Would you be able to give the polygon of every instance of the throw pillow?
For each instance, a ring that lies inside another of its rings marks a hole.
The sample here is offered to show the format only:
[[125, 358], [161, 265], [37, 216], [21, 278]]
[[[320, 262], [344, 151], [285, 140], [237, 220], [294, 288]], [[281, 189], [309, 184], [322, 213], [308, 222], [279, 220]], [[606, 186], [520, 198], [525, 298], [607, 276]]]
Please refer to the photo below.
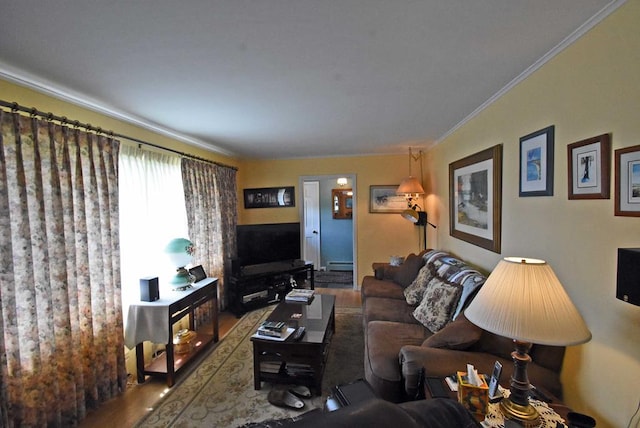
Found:
[[437, 332], [450, 322], [453, 311], [461, 293], [461, 286], [449, 283], [435, 276], [428, 284], [420, 304], [413, 312], [413, 316], [417, 320], [433, 333]]
[[463, 271], [460, 276], [462, 278], [460, 281], [454, 280], [462, 285], [462, 292], [457, 306], [452, 318], [455, 320], [462, 312], [471, 301], [471, 297], [474, 293], [486, 280], [485, 276], [476, 271]]
[[433, 274], [431, 270], [428, 265], [424, 265], [420, 270], [418, 274], [412, 283], [408, 287], [404, 289], [404, 294], [407, 304], [412, 305], [417, 305], [422, 299], [425, 290], [429, 281], [433, 278]]
[[416, 277], [419, 271], [423, 265], [424, 260], [420, 256], [413, 254], [408, 255], [403, 264], [397, 267], [393, 275], [393, 281], [400, 285], [404, 288], [408, 287]]
[[457, 350], [464, 350], [477, 342], [480, 338], [482, 333], [482, 329], [471, 323], [463, 314], [436, 333], [427, 338], [422, 344], [422, 346], [436, 348], [443, 348]]

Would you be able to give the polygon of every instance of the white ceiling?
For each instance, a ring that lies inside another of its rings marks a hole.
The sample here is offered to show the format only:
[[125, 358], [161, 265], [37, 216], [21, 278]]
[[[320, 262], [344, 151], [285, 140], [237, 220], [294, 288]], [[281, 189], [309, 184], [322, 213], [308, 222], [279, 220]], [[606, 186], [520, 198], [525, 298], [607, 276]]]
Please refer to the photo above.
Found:
[[54, 1], [31, 0], [1, 1], [0, 6], [0, 78], [31, 86], [160, 131], [196, 145], [233, 156], [263, 158], [288, 158], [406, 152], [408, 146], [427, 147], [443, 137], [476, 111], [556, 53], [620, 5], [622, 0], [169, 0], [106, 1], [76, 0]]

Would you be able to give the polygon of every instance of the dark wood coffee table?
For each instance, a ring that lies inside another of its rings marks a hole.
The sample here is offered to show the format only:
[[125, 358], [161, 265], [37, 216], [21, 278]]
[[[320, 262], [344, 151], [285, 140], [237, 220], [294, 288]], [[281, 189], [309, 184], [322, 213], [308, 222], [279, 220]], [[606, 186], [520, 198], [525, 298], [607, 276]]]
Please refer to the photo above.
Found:
[[318, 395], [322, 393], [321, 385], [326, 363], [330, 341], [335, 331], [335, 296], [316, 293], [311, 304], [288, 303], [284, 301], [279, 303], [267, 319], [271, 321], [285, 321], [291, 327], [305, 326], [306, 330], [304, 337], [297, 342], [291, 336], [284, 341], [277, 341], [252, 337], [254, 361], [254, 386], [256, 390], [261, 389], [261, 381], [282, 384], [305, 385]]

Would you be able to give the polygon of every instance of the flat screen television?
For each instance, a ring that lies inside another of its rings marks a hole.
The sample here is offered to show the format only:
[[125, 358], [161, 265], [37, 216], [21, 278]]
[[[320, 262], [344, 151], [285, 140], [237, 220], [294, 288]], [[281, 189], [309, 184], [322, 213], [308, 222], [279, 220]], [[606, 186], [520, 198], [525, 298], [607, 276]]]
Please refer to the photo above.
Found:
[[237, 235], [237, 264], [241, 267], [260, 264], [284, 261], [288, 261], [300, 259], [301, 255], [300, 240], [300, 222], [294, 223], [282, 223], [247, 225], [238, 225], [236, 229]]

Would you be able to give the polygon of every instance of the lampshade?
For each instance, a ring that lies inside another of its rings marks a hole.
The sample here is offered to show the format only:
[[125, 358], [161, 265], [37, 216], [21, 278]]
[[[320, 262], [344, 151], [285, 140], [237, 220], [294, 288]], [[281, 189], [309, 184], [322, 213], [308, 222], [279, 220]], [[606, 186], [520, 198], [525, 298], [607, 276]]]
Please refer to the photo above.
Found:
[[419, 214], [416, 210], [412, 209], [406, 209], [401, 212], [401, 216], [405, 219], [410, 221], [413, 223], [417, 223], [419, 219]]
[[415, 195], [424, 194], [424, 190], [422, 186], [418, 180], [414, 176], [410, 176], [402, 180], [396, 191], [396, 194], [401, 195]]
[[337, 179], [337, 184], [342, 187], [347, 185], [348, 181], [346, 177], [341, 177]]
[[177, 238], [170, 241], [167, 245], [164, 250], [173, 266], [176, 268], [176, 274], [171, 278], [169, 282], [172, 287], [177, 289], [188, 288], [193, 281], [194, 277], [184, 268], [187, 264], [191, 263], [194, 252], [194, 246], [190, 240], [183, 238]]
[[193, 246], [192, 242], [187, 239], [183, 238], [177, 238], [170, 241], [165, 248], [165, 252], [168, 256], [171, 262], [176, 268], [185, 266], [191, 262], [193, 253]]
[[589, 341], [591, 334], [580, 315], [549, 265], [543, 260], [515, 257], [507, 257], [499, 262], [465, 312], [467, 319], [483, 329], [496, 334], [520, 341], [538, 344], [561, 346], [575, 345]]

